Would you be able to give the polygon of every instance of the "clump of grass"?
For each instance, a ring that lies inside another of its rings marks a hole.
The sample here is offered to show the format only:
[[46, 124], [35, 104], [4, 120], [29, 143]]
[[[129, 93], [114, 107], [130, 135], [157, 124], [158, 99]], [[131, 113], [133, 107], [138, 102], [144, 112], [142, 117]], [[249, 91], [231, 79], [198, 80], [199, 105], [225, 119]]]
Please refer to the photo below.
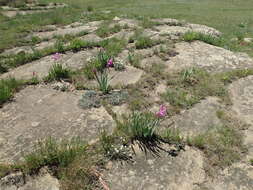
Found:
[[45, 81], [50, 81], [48, 82], [55, 80], [60, 81], [58, 80], [65, 79], [69, 79], [71, 76], [71, 72], [68, 68], [64, 68], [62, 64], [55, 64], [50, 68], [48, 76], [45, 79]]
[[16, 91], [18, 91], [23, 84], [24, 84], [23, 81], [16, 80], [15, 78], [9, 78], [7, 79], [1, 79], [0, 82], [0, 106], [4, 105], [2, 104], [4, 103], [11, 99]]
[[224, 39], [220, 37], [217, 37], [210, 35], [194, 32], [188, 32], [186, 33], [182, 36], [182, 38], [183, 40], [188, 42], [192, 42], [197, 40], [202, 41], [209, 44], [221, 47], [223, 47], [225, 43]]
[[253, 159], [252, 160], [251, 158], [250, 163], [253, 167]]
[[156, 133], [156, 128], [159, 127], [160, 123], [160, 118], [156, 117], [153, 113], [148, 113], [134, 112], [129, 116], [124, 118], [123, 122], [118, 122], [118, 132], [122, 134], [126, 139], [132, 143], [136, 143], [140, 146], [142, 150], [146, 151], [149, 150], [154, 153], [158, 153], [157, 152], [160, 148], [159, 144], [162, 142], [162, 138]]
[[104, 48], [108, 55], [110, 55], [112, 57], [116, 57], [119, 53], [123, 51], [123, 50], [126, 46], [127, 44], [126, 40], [122, 39], [112, 38], [111, 39], [107, 39], [101, 42], [100, 45], [100, 46]]
[[147, 18], [143, 18], [141, 21], [141, 26], [144, 28], [151, 28], [159, 24], [160, 23], [150, 20], [152, 19]]
[[177, 88], [175, 89], [168, 89], [166, 93], [164, 95], [163, 93], [163, 98], [167, 101], [172, 105], [176, 107], [185, 108], [187, 109], [191, 107], [195, 104], [199, 102], [199, 101], [196, 97], [191, 95], [187, 93], [188, 92], [181, 89], [177, 89]]
[[109, 36], [110, 35], [121, 31], [122, 29], [121, 25], [117, 24], [114, 24], [116, 25], [110, 27], [108, 23], [104, 24], [103, 23], [101, 27], [96, 30], [96, 34], [100, 37], [104, 38]]
[[110, 160], [128, 160], [132, 158], [128, 155], [128, 153], [129, 151], [126, 140], [123, 138], [122, 137], [120, 138], [117, 136], [113, 135], [109, 135], [104, 131], [103, 130], [100, 136], [100, 143], [102, 147], [103, 154]]
[[103, 93], [104, 94], [108, 94], [111, 89], [111, 87], [109, 83], [110, 80], [108, 74], [106, 70], [104, 70], [99, 72], [95, 71], [94, 74], [95, 78], [99, 86], [99, 88]]
[[55, 43], [54, 46], [57, 51], [57, 52], [61, 53], [65, 52], [65, 49], [63, 40], [58, 39]]
[[237, 31], [235, 34], [235, 35], [239, 42], [242, 42], [244, 39], [246, 34], [244, 33], [246, 32], [241, 31]]
[[94, 45], [96, 46], [94, 43], [86, 41], [76, 38], [77, 39], [73, 39], [70, 43], [69, 47], [66, 48], [75, 52], [77, 52], [84, 48], [89, 48], [94, 46]]
[[51, 138], [50, 138], [44, 142], [39, 142], [34, 151], [31, 153], [25, 156], [24, 160], [25, 160], [25, 169], [27, 173], [36, 173], [40, 170], [39, 169], [45, 166], [54, 167], [54, 166], [59, 167], [66, 167], [78, 156], [85, 153], [87, 146], [87, 145], [78, 139], [73, 140], [70, 142], [65, 142], [59, 143], [55, 140]]
[[135, 43], [136, 49], [142, 49], [149, 48], [157, 44], [159, 42], [157, 42], [153, 40], [149, 37], [144, 36], [140, 36]]
[[32, 36], [31, 41], [34, 46], [36, 44], [42, 42], [42, 39], [37, 36]]
[[141, 60], [140, 55], [129, 53], [128, 54], [128, 60], [131, 65], [137, 68], [141, 68], [140, 60], [140, 58]]
[[166, 132], [162, 134], [162, 137], [166, 143], [173, 144], [178, 144], [183, 143], [184, 140], [182, 136], [181, 138], [180, 132], [178, 130], [169, 128], [165, 131]]
[[244, 78], [250, 75], [253, 75], [253, 69], [236, 69], [238, 70], [234, 70], [218, 74], [217, 75], [218, 79], [219, 77], [225, 85], [230, 83], [241, 78]]
[[169, 87], [167, 92], [161, 95], [162, 97], [177, 109], [184, 108], [189, 108], [203, 99], [208, 96], [215, 96], [219, 97], [227, 104], [231, 103], [230, 102], [229, 96], [224, 84], [222, 81], [220, 76], [213, 75], [201, 69], [189, 68], [177, 74], [172, 76], [168, 76], [168, 83]]
[[108, 53], [104, 51], [100, 51], [99, 54], [88, 63], [85, 65], [84, 70], [84, 75], [85, 75], [87, 79], [93, 79], [95, 78], [94, 71], [96, 71], [103, 72], [103, 71], [106, 67], [108, 61], [111, 57]]
[[215, 127], [211, 130], [203, 134], [190, 138], [188, 138], [187, 143], [192, 146], [194, 146], [204, 151], [208, 159], [210, 170], [211, 168], [212, 167], [216, 167], [223, 168], [230, 165], [234, 162], [239, 160], [240, 159], [243, 152], [245, 152], [245, 148], [243, 144], [242, 134], [239, 133], [237, 129], [233, 126], [221, 125], [223, 126], [217, 126]]

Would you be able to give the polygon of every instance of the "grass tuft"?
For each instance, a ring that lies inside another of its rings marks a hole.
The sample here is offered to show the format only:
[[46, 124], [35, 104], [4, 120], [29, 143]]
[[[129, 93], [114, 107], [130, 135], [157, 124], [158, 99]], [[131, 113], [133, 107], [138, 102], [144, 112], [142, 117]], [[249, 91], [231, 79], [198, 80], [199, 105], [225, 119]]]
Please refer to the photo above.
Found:
[[217, 46], [222, 47], [225, 45], [224, 39], [220, 37], [217, 37], [210, 35], [194, 32], [188, 32], [186, 33], [182, 36], [182, 39], [187, 42], [192, 42], [197, 40], [202, 41], [209, 44]]
[[48, 82], [55, 80], [60, 81], [62, 79], [69, 79], [71, 76], [71, 71], [68, 69], [63, 67], [63, 65], [59, 64], [55, 64], [50, 68], [49, 73], [47, 77], [45, 77], [45, 81], [49, 81]]
[[0, 82], [0, 106], [1, 106], [6, 102], [11, 99], [16, 91], [18, 91], [23, 84], [23, 82], [15, 79], [16, 78], [9, 78], [7, 79], [1, 79]]

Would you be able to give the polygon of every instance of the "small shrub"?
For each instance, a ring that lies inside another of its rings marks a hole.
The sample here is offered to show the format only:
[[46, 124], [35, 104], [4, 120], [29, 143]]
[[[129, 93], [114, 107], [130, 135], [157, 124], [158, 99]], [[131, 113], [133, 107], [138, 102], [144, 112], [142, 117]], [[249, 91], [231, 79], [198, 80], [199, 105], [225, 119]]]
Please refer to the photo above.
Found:
[[45, 80], [48, 81], [58, 80], [58, 81], [62, 79], [67, 79], [71, 77], [71, 73], [69, 69], [65, 68], [60, 64], [55, 64], [50, 68], [49, 73]]
[[92, 12], [94, 9], [94, 7], [90, 5], [88, 5], [87, 10], [88, 12]]

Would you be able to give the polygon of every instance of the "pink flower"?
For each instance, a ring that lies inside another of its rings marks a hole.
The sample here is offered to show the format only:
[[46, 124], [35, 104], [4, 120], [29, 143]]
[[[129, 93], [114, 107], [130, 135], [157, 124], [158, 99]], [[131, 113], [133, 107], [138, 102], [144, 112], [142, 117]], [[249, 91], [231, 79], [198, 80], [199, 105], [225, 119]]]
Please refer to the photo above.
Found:
[[97, 71], [94, 67], [94, 69], [92, 69], [92, 71], [95, 75]]
[[109, 67], [113, 67], [113, 59], [109, 59], [106, 66]]
[[32, 74], [34, 78], [36, 76], [36, 72], [34, 72]]
[[53, 60], [56, 61], [60, 59], [61, 55], [60, 53], [55, 53], [52, 57]]
[[167, 110], [165, 105], [161, 105], [159, 110], [156, 114], [156, 116], [161, 117], [165, 117], [167, 113]]

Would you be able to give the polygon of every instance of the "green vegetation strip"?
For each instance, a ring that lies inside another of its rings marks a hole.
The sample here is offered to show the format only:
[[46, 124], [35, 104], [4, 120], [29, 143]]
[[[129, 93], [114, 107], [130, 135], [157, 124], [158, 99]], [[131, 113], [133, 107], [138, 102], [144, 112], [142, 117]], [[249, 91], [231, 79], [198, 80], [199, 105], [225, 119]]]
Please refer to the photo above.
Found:
[[170, 105], [174, 106], [174, 111], [178, 112], [177, 111], [181, 109], [188, 109], [190, 108], [201, 100], [209, 96], [216, 96], [221, 98], [226, 104], [230, 104], [230, 101], [226, 87], [226, 85], [238, 79], [246, 77], [253, 74], [253, 69], [248, 69], [236, 70], [215, 74], [208, 73], [207, 71], [200, 69], [193, 68], [189, 68], [179, 73], [173, 75], [167, 76], [168, 89], [166, 93], [162, 94], [162, 98], [170, 103]]
[[102, 47], [112, 56], [114, 56], [121, 52], [126, 45], [127, 41], [114, 38], [104, 40], [100, 42], [90, 42], [86, 41], [76, 38], [71, 41], [69, 45], [64, 45], [64, 43], [60, 41], [57, 41], [55, 45], [52, 47], [46, 48], [42, 50], [36, 50], [32, 53], [26, 53], [22, 52], [16, 55], [14, 55], [2, 56], [0, 62], [0, 73], [2, 73], [7, 72], [9, 68], [14, 68], [19, 66], [41, 58], [55, 53], [64, 53], [68, 51], [72, 51], [77, 52], [87, 48]]

